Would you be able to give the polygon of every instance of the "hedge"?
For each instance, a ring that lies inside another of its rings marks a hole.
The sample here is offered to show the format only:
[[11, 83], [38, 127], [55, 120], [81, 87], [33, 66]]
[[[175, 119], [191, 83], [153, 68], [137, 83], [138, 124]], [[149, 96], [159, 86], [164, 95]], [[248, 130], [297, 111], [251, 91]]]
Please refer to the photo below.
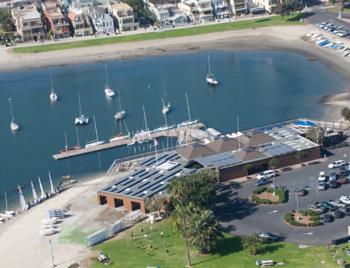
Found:
[[256, 189], [251, 193], [255, 194], [259, 194], [267, 190], [267, 187], [266, 186], [262, 186]]
[[318, 213], [316, 212], [317, 214], [318, 215], [313, 215], [315, 214], [314, 212], [316, 211], [307, 210], [300, 210], [299, 213], [300, 215], [305, 216], [309, 215], [310, 216], [309, 220], [314, 222], [312, 222], [308, 224], [306, 224], [298, 222], [295, 220], [294, 219], [293, 213], [295, 213], [294, 209], [293, 212], [289, 212], [285, 214], [284, 219], [286, 222], [293, 226], [306, 227], [315, 227], [320, 225], [320, 217]]
[[267, 199], [261, 199], [255, 195], [253, 194], [251, 197], [252, 201], [253, 201], [259, 204], [271, 204], [271, 201]]

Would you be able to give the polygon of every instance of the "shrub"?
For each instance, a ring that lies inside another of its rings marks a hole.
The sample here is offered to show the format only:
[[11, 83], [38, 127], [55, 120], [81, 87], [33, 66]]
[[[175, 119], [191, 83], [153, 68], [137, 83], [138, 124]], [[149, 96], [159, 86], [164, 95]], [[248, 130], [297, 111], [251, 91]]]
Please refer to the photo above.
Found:
[[319, 220], [315, 220], [314, 222], [308, 224], [309, 227], [315, 227], [320, 225], [320, 221]]
[[251, 197], [252, 201], [257, 202], [261, 199], [259, 198], [255, 195], [253, 194]]
[[276, 192], [276, 196], [277, 194], [279, 198], [278, 203], [281, 204], [282, 204], [286, 202], [286, 196], [285, 198], [286, 192], [283, 190], [281, 190], [277, 189]]
[[261, 204], [271, 204], [271, 201], [268, 199], [259, 199], [258, 203]]
[[274, 192], [273, 188], [270, 188], [265, 191], [268, 193], [273, 193]]
[[300, 223], [294, 220], [290, 221], [288, 223], [294, 226], [297, 226], [306, 227], [307, 225], [303, 223]]
[[290, 221], [294, 220], [293, 214], [290, 212], [289, 212], [285, 214], [284, 218], [286, 222], [290, 222]]
[[311, 221], [319, 221], [320, 220], [320, 216], [319, 215], [317, 216], [310, 216], [309, 219]]
[[319, 216], [319, 212], [311, 210], [307, 210], [307, 215], [312, 216]]
[[266, 191], [267, 187], [266, 186], [262, 186], [256, 189], [251, 193], [255, 194], [259, 194], [265, 191]]
[[299, 213], [303, 216], [307, 216], [308, 214], [308, 212], [304, 210], [300, 210]]

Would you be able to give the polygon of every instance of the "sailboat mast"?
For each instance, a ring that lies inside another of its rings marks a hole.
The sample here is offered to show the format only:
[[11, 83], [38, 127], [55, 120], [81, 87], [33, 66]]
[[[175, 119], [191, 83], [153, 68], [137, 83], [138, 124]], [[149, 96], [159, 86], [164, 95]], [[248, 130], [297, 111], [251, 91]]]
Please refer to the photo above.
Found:
[[189, 105], [187, 93], [185, 93], [186, 96], [187, 106], [189, 118], [189, 122], [191, 122], [190, 108]]
[[76, 126], [76, 130], [77, 140], [78, 146], [80, 146], [79, 142], [78, 129]]
[[94, 122], [95, 130], [97, 141], [99, 141], [97, 127], [96, 126], [96, 122], [95, 115], [93, 116], [94, 118]]
[[[165, 118], [166, 128], [168, 126], [167, 123], [167, 115], [165, 113]], [[163, 108], [164, 106], [164, 101], [162, 97]]]
[[109, 86], [107, 73], [107, 67], [105, 63], [106, 77], [106, 81], [108, 88]]
[[119, 107], [119, 111], [120, 113], [122, 109], [121, 106], [120, 92], [120, 91], [118, 88], [118, 97]]
[[239, 118], [237, 115], [237, 124], [238, 132], [237, 133], [239, 136], [238, 136], [239, 150], [240, 152], [240, 142], [239, 128]]
[[13, 112], [12, 101], [10, 97], [9, 101], [11, 109], [12, 120], [14, 120]]
[[147, 132], [148, 128], [147, 121], [145, 111], [144, 104], [143, 106], [143, 110], [145, 122], [146, 130]]
[[66, 144], [65, 149], [66, 147], [66, 151], [68, 154], [68, 147], [67, 136], [65, 132], [65, 140]]
[[8, 211], [8, 204], [6, 190], [5, 193], [5, 201], [6, 207], [6, 211]]
[[[164, 96], [166, 103], [167, 101], [166, 94], [167, 96], [166, 91], [166, 84], [164, 81]], [[163, 106], [164, 108], [164, 104], [163, 102]]]
[[79, 106], [80, 115], [82, 115], [81, 103], [80, 96], [80, 92], [78, 92]]
[[210, 58], [208, 53], [208, 75], [212, 74], [211, 73], [210, 68]]

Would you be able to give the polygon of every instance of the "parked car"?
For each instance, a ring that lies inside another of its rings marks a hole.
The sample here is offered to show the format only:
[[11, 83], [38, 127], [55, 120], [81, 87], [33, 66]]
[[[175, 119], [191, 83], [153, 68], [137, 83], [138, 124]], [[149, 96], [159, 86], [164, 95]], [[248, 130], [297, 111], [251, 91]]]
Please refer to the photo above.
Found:
[[275, 176], [275, 172], [272, 170], [269, 170], [265, 171], [257, 175], [256, 177], [258, 180], [263, 179], [271, 178]]
[[321, 207], [323, 207], [331, 211], [333, 211], [337, 208], [335, 206], [327, 202], [324, 201], [318, 204], [318, 202], [314, 204], [317, 205], [317, 204]]
[[277, 240], [279, 237], [276, 235], [269, 233], [265, 232], [260, 234], [259, 233], [259, 237], [263, 239], [264, 240]]
[[329, 214], [324, 214], [323, 217], [323, 221], [326, 222], [331, 222], [333, 220], [333, 216]]
[[314, 204], [310, 205], [308, 207], [309, 210], [317, 211], [319, 214], [326, 212], [326, 209]]
[[343, 212], [340, 210], [336, 210], [334, 213], [334, 217], [337, 218], [342, 218], [343, 216]]
[[347, 176], [348, 174], [348, 173], [345, 167], [340, 167], [339, 172], [340, 176]]
[[297, 190], [298, 197], [299, 196], [304, 196], [306, 192], [305, 189], [301, 189]]
[[326, 181], [326, 175], [324, 171], [322, 171], [319, 173], [318, 180], [324, 182], [322, 181]]
[[335, 171], [331, 171], [329, 174], [329, 180], [332, 181], [336, 180], [337, 178], [337, 173]]
[[348, 217], [350, 214], [350, 207], [346, 207], [348, 208], [345, 208], [345, 213]]
[[347, 165], [344, 163], [346, 162], [342, 160], [338, 160], [336, 161], [335, 161], [327, 166], [329, 167], [327, 168], [335, 168]]
[[334, 181], [330, 181], [329, 184], [330, 188], [337, 188], [338, 186], [338, 182], [333, 180]]
[[339, 182], [341, 184], [347, 184], [348, 182], [348, 178], [344, 177], [340, 177]]
[[258, 180], [255, 184], [255, 186], [260, 186], [265, 185], [269, 183], [270, 183], [270, 179], [262, 179]]
[[323, 182], [319, 182], [318, 186], [318, 190], [326, 190], [326, 184]]
[[340, 208], [344, 208], [347, 207], [347, 204], [343, 203], [343, 202], [338, 200], [334, 201], [330, 200], [328, 203]]
[[346, 196], [341, 196], [339, 200], [344, 203], [346, 204], [350, 204], [350, 198]]

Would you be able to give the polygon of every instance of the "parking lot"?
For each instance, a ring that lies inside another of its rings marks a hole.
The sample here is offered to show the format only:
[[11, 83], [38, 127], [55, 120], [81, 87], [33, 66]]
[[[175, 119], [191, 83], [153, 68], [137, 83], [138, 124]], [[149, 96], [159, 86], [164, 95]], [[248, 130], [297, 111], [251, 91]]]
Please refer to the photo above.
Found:
[[[350, 216], [344, 216], [329, 223], [325, 223], [321, 226], [312, 228], [299, 228], [287, 225], [284, 221], [284, 217], [285, 213], [297, 208], [297, 197], [300, 211], [307, 209], [308, 205], [318, 202], [333, 200], [337, 200], [343, 195], [350, 195], [350, 184], [342, 184], [339, 188], [334, 188], [327, 187], [326, 190], [318, 190], [318, 176], [320, 171], [326, 171], [327, 175], [331, 170], [326, 166], [335, 160], [341, 160], [350, 161], [350, 153], [348, 147], [348, 143], [345, 142], [336, 148], [328, 150], [329, 153], [326, 159], [322, 159], [313, 164], [295, 168], [289, 171], [283, 172], [275, 177], [275, 184], [286, 186], [288, 190], [295, 188], [302, 188], [306, 187], [308, 193], [304, 196], [297, 196], [295, 192], [289, 191], [287, 203], [280, 205], [258, 205], [250, 201], [250, 196], [255, 188], [256, 178], [240, 184], [233, 182], [220, 186], [214, 210], [215, 215], [218, 215], [221, 222], [227, 232], [237, 235], [248, 235], [255, 231], [264, 232], [269, 232], [281, 236], [283, 241], [311, 245], [322, 245], [331, 243], [332, 239], [339, 238], [347, 235]], [[339, 172], [338, 168], [333, 170]], [[270, 183], [265, 186], [270, 187]], [[334, 212], [328, 212], [330, 215]], [[329, 180], [325, 183], [329, 184]]]

